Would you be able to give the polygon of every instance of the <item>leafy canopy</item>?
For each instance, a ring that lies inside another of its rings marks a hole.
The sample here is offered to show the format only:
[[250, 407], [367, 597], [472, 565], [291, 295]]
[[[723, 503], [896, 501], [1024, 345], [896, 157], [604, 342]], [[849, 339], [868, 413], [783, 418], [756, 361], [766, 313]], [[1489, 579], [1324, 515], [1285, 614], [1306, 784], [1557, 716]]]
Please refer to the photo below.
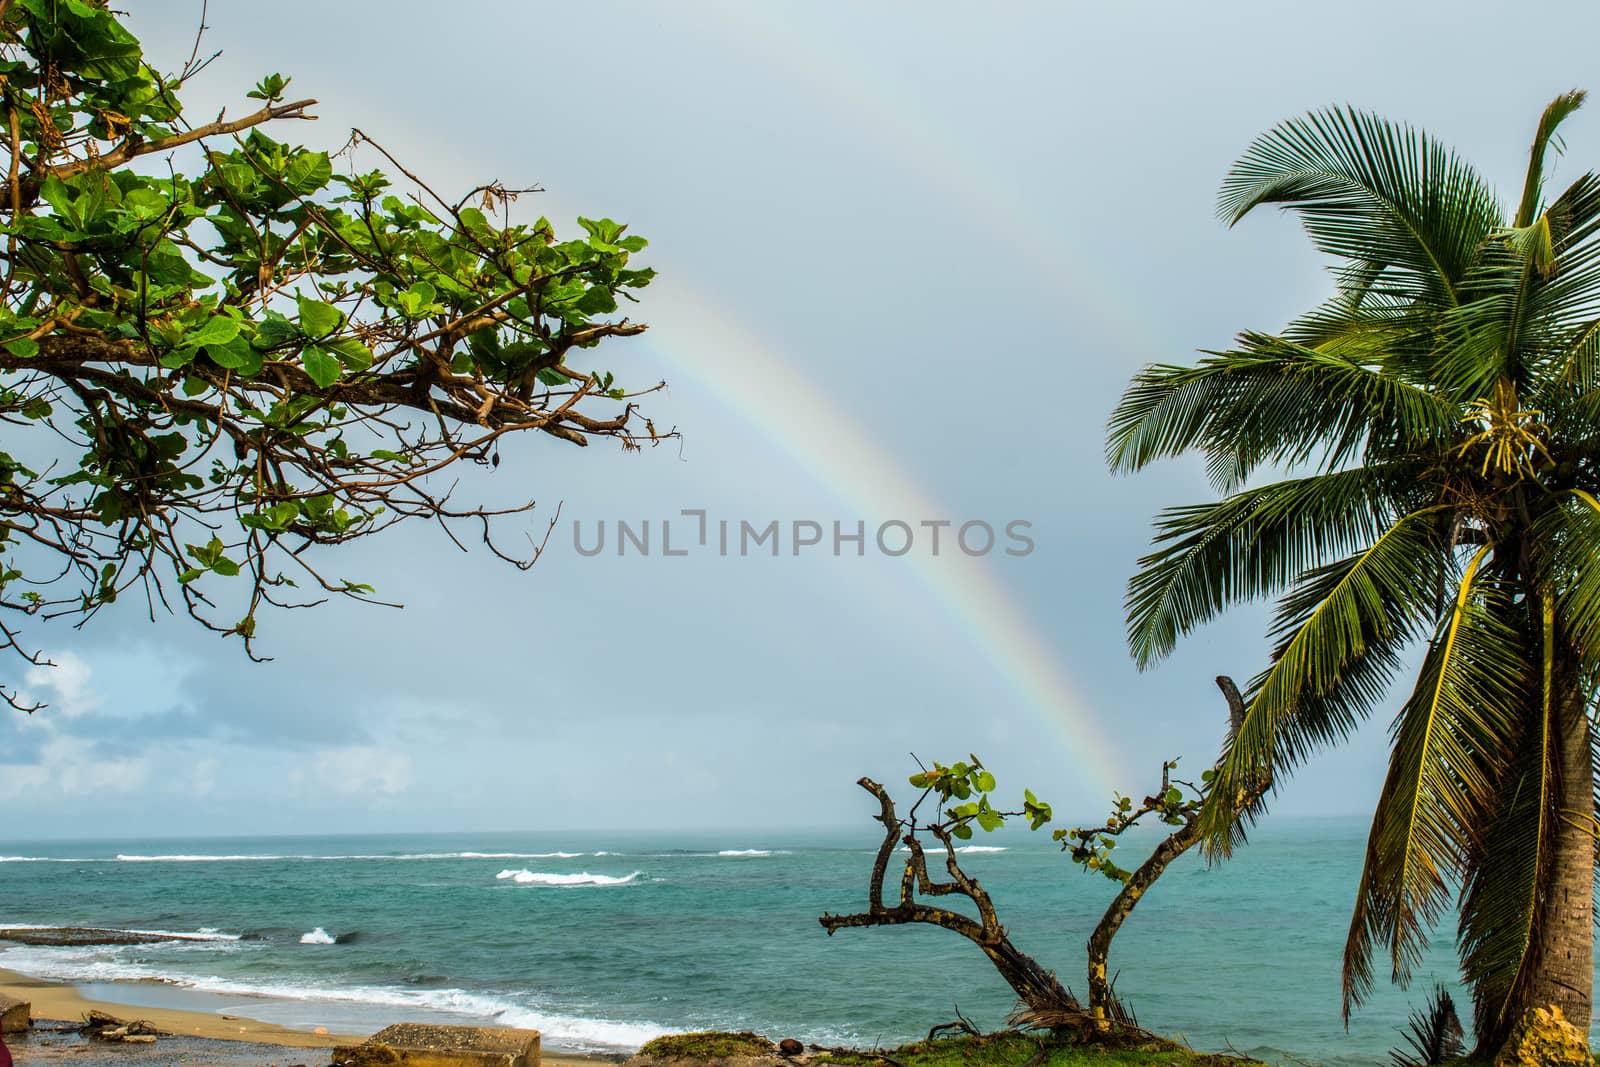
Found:
[[1201, 819], [1213, 853], [1227, 853], [1261, 805], [1238, 805], [1242, 785], [1267, 772], [1280, 785], [1299, 761], [1348, 735], [1388, 694], [1406, 654], [1420, 651], [1421, 669], [1393, 725], [1391, 766], [1378, 803], [1346, 956], [1345, 1011], [1370, 991], [1377, 954], [1403, 983], [1458, 886], [1463, 973], [1473, 988], [1480, 1038], [1500, 1036], [1540, 967], [1538, 944], [1561, 819], [1586, 818], [1590, 776], [1576, 785], [1581, 813], [1561, 812], [1558, 732], [1586, 738], [1600, 667], [1600, 179], [1588, 172], [1549, 197], [1544, 182], [1557, 128], [1584, 100], [1577, 91], [1557, 98], [1542, 115], [1514, 215], [1467, 163], [1425, 133], [1354, 109], [1327, 110], [1283, 123], [1252, 144], [1224, 181], [1219, 209], [1230, 225], [1264, 204], [1296, 213], [1316, 247], [1333, 259], [1334, 296], [1278, 333], [1249, 332], [1191, 365], [1154, 364], [1136, 376], [1109, 421], [1108, 462], [1120, 473], [1192, 451], [1204, 457], [1219, 500], [1165, 509], [1127, 597], [1130, 648], [1142, 667], [1158, 662], [1180, 639], [1236, 602], [1277, 598], [1271, 662], [1248, 686], [1246, 714], [1225, 749]]
[[[490, 519], [507, 511], [454, 502], [436, 475], [462, 459], [498, 467], [500, 437], [531, 430], [577, 445], [608, 436], [630, 449], [660, 436], [637, 418], [628, 392], [587, 356], [600, 341], [643, 331], [617, 311], [654, 273], [630, 262], [647, 243], [610, 219], [579, 219], [580, 235], [561, 240], [548, 220], [512, 221], [516, 191], [492, 182], [446, 202], [357, 130], [340, 156], [275, 140], [261, 128], [277, 120], [309, 119], [314, 99], [286, 100], [287, 78], [271, 73], [246, 94], [260, 105], [241, 118], [189, 125], [179, 95], [209, 59], [162, 76], [102, 0], [0, 1], [0, 241], [0, 418], [10, 425], [0, 456], [0, 645], [29, 656], [17, 629], [28, 616], [90, 616], [137, 585], [153, 608], [175, 595], [194, 618], [251, 646], [263, 607], [309, 605], [330, 594], [367, 597], [372, 587], [336, 576], [320, 548], [355, 541], [411, 517], [466, 524], [498, 554], [526, 567], [538, 550], [507, 556], [490, 539]], [[382, 170], [357, 170], [350, 161], [374, 151], [413, 193], [402, 196]]]

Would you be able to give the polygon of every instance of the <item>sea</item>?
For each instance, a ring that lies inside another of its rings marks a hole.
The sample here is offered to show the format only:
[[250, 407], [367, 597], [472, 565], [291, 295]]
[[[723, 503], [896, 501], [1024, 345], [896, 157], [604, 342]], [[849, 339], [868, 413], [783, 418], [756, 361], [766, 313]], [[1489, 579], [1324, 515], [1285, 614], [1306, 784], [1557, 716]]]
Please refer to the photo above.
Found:
[[[955, 933], [926, 926], [850, 929], [826, 936], [818, 916], [864, 910], [877, 835], [861, 832], [643, 833], [563, 832], [0, 843], [0, 926], [83, 926], [189, 934], [193, 941], [114, 947], [38, 947], [0, 943], [0, 967], [77, 984], [97, 999], [245, 1015], [295, 1027], [362, 1034], [402, 1020], [536, 1027], [548, 1050], [623, 1056], [660, 1033], [743, 1028], [823, 1045], [893, 1046], [962, 1016], [985, 1031], [1003, 1026], [1013, 997], [977, 949]], [[1464, 1020], [1471, 1003], [1456, 986], [1451, 926], [1441, 929], [1406, 991], [1385, 984], [1345, 1025], [1340, 1012], [1340, 958], [1363, 852], [1366, 825], [1357, 819], [1279, 819], [1259, 827], [1231, 861], [1211, 867], [1195, 854], [1180, 859], [1140, 903], [1112, 948], [1116, 989], [1146, 1027], [1198, 1048], [1337, 1067], [1386, 1063], [1411, 1012], [1441, 983], [1453, 990]], [[1044, 835], [1001, 833], [963, 849], [958, 862], [991, 893], [1014, 942], [1083, 993], [1084, 942], [1117, 886], [1072, 864]], [[1125, 866], [1155, 842], [1155, 835], [1126, 839], [1117, 856]]]

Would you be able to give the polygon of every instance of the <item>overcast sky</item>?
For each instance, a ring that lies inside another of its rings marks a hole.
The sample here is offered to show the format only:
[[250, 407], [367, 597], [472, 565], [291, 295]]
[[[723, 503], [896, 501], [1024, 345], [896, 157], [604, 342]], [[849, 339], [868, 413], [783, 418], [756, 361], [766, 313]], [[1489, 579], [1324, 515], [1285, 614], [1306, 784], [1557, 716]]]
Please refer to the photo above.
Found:
[[[212, 0], [206, 46], [225, 53], [189, 90], [191, 117], [245, 110], [244, 92], [266, 71], [294, 75], [291, 96], [316, 96], [320, 122], [277, 127], [273, 135], [333, 150], [358, 126], [443, 190], [496, 178], [546, 189], [519, 206], [570, 231], [574, 215], [615, 217], [652, 241], [644, 261], [661, 271], [637, 312], [652, 330], [596, 355], [626, 384], [669, 383], [646, 412], [683, 439], [636, 455], [539, 439], [509, 447], [496, 477], [467, 487], [494, 500], [531, 496], [562, 517], [545, 558], [525, 575], [419, 527], [341, 553], [336, 572], [375, 584], [404, 611], [346, 605], [263, 620], [265, 666], [181, 620], [146, 620], [133, 597], [83, 630], [34, 630], [62, 666], [22, 680], [51, 709], [0, 720], [0, 800], [13, 815], [0, 837], [719, 826], [785, 829], [866, 822], [858, 775], [903, 781], [911, 752], [946, 760], [974, 751], [1012, 788], [1027, 784], [1069, 816], [1099, 813], [1110, 789], [1144, 790], [1164, 757], [1211, 760], [1225, 717], [1212, 675], [1250, 676], [1264, 664], [1264, 611], [1243, 609], [1192, 638], [1154, 672], [1138, 673], [1125, 647], [1121, 596], [1159, 506], [1209, 498], [1197, 464], [1113, 479], [1102, 462], [1103, 423], [1129, 376], [1150, 360], [1184, 360], [1246, 328], [1273, 330], [1327, 293], [1329, 280], [1293, 221], [1266, 212], [1229, 232], [1214, 217], [1214, 193], [1230, 162], [1274, 121], [1346, 101], [1420, 124], [1462, 150], [1510, 197], [1539, 111], [1558, 91], [1591, 85], [1600, 10], [1576, 3], [1551, 14], [1537, 48], [1498, 47], [1499, 31], [1526, 19], [1512, 5], [1357, 3], [1325, 9], [1268, 4], [538, 3]], [[1273, 807], [1278, 816], [1366, 813], [1381, 781], [1386, 717], [1291, 781]], [[695, 528], [683, 509], [705, 509], [710, 522], [781, 523], [780, 557], [703, 549], [661, 556], [660, 522], [681, 547]], [[155, 65], [173, 71], [188, 57], [200, 3], [123, 4]], [[1559, 175], [1570, 179], [1600, 157], [1600, 109], [1572, 119]], [[941, 552], [881, 553], [871, 531], [898, 520], [922, 538], [947, 519]], [[954, 528], [977, 520], [999, 532], [995, 550], [972, 558], [950, 548]], [[615, 555], [615, 520], [653, 524], [652, 555]], [[833, 522], [868, 524], [866, 554], [832, 555]], [[592, 559], [573, 550], [574, 520], [590, 543], [603, 519], [614, 541]], [[791, 554], [794, 522], [817, 522], [824, 544]], [[1007, 556], [1004, 525], [1025, 521], [1032, 552]]]

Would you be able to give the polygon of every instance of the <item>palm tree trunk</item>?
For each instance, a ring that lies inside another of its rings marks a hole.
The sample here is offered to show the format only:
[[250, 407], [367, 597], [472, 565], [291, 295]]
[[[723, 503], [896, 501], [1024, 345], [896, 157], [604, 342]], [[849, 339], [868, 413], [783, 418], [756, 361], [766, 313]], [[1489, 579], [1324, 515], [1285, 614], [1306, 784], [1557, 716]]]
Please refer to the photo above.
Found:
[[1558, 814], [1547, 894], [1541, 903], [1534, 973], [1508, 1022], [1518, 1019], [1530, 1008], [1557, 1005], [1572, 1024], [1587, 1035], [1590, 1026], [1594, 957], [1593, 899], [1596, 855], [1594, 781], [1590, 731], [1585, 697], [1575, 668], [1558, 672], [1565, 683], [1559, 691], [1555, 726]]

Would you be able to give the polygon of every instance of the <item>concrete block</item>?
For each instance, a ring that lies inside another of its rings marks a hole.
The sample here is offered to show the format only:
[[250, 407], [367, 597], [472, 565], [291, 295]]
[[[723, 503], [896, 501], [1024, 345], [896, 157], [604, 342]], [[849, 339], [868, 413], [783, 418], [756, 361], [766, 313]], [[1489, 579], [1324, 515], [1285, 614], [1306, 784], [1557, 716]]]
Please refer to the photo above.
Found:
[[0, 1033], [13, 1033], [27, 1031], [31, 1026], [31, 1006], [28, 1002], [0, 994]]
[[333, 1064], [348, 1067], [541, 1067], [540, 1033], [535, 1030], [411, 1024], [398, 1024], [384, 1029], [359, 1046], [335, 1048], [332, 1054]]

